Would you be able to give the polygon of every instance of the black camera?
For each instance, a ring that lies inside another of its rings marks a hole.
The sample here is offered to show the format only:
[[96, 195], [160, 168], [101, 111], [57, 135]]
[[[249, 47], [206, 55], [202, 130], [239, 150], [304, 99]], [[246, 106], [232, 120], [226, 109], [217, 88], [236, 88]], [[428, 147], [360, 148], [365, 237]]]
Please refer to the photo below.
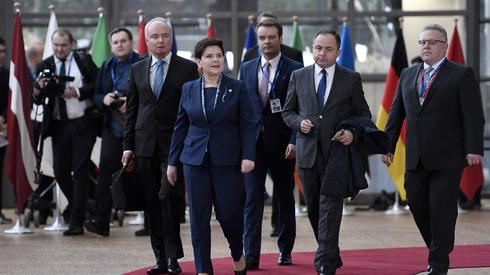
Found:
[[114, 91], [114, 101], [110, 104], [110, 108], [115, 109], [119, 109], [125, 102], [126, 101], [120, 98], [124, 96], [125, 95], [117, 91]]
[[44, 69], [41, 75], [41, 79], [44, 80], [45, 83], [48, 83], [53, 81], [59, 83], [64, 83], [74, 81], [75, 77], [71, 76], [59, 76], [55, 74], [48, 69]]
[[59, 76], [54, 73], [50, 70], [46, 69], [41, 72], [41, 78], [44, 82], [44, 88], [42, 89], [46, 97], [47, 96], [61, 96], [64, 92], [65, 87], [67, 82], [75, 81], [75, 77], [71, 76]]

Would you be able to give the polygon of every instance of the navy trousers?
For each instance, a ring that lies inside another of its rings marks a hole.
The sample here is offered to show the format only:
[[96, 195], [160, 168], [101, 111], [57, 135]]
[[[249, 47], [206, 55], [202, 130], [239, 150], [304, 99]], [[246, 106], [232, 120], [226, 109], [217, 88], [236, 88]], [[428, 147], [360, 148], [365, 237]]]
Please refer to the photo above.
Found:
[[243, 207], [242, 203], [243, 189], [243, 176], [240, 171], [240, 166], [212, 166], [207, 157], [202, 166], [193, 166], [184, 164], [184, 172], [186, 188], [188, 194], [189, 212], [190, 216], [191, 234], [195, 263], [196, 273], [213, 273], [213, 269], [210, 256], [211, 248], [211, 237], [210, 222], [213, 203], [215, 210], [216, 216], [222, 228], [224, 235], [228, 241], [232, 257], [234, 261], [239, 261], [242, 255], [243, 247], [242, 237], [243, 233]]

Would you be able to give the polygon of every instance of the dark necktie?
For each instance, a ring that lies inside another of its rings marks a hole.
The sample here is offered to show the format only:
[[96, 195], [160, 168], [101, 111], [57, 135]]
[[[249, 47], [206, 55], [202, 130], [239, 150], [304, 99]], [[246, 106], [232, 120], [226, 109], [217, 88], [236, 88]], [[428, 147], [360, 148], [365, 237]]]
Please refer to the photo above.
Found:
[[[66, 103], [65, 99], [60, 97], [61, 98], [58, 98], [59, 105], [58, 103], [59, 109], [60, 120], [64, 121], [68, 120], [67, 112], [66, 107]], [[65, 61], [67, 60], [62, 60], [60, 59], [61, 64], [60, 67], [60, 71], [59, 75], [61, 76], [65, 76], [66, 74]], [[61, 84], [62, 90], [63, 88], [63, 94], [66, 87], [66, 82], [62, 81]]]
[[163, 86], [163, 80], [164, 68], [163, 68], [165, 61], [163, 60], [158, 60], [156, 65], [157, 67], [155, 72], [155, 76], [153, 88], [154, 88], [154, 93], [158, 99], [160, 93]]
[[262, 71], [263, 75], [263, 76], [260, 83], [259, 90], [259, 94], [262, 104], [262, 106], [264, 109], [267, 103], [268, 95], [268, 89], [270, 78], [270, 63], [266, 62]]
[[319, 83], [317, 91], [317, 98], [320, 108], [323, 109], [325, 96], [326, 89], [327, 85], [327, 81], [326, 76], [327, 76], [325, 68], [321, 70], [322, 76], [322, 77]]

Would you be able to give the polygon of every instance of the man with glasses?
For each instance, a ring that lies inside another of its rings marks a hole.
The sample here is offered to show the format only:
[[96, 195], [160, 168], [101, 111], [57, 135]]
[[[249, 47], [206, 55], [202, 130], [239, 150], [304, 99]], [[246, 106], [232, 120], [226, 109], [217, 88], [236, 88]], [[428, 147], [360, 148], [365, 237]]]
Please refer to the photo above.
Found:
[[453, 250], [455, 230], [459, 184], [465, 165], [476, 165], [482, 162], [483, 150], [483, 132], [484, 120], [480, 92], [472, 69], [447, 60], [445, 56], [448, 47], [446, 30], [438, 24], [432, 24], [424, 27], [420, 35], [419, 45], [420, 55], [424, 63], [414, 65], [402, 71], [398, 87], [385, 130], [390, 138], [389, 153], [383, 157], [383, 162], [389, 166], [393, 161], [393, 155], [404, 119], [407, 118], [406, 137], [405, 186], [409, 205], [416, 224], [429, 250], [428, 267], [429, 274], [447, 274], [449, 263], [449, 253]]

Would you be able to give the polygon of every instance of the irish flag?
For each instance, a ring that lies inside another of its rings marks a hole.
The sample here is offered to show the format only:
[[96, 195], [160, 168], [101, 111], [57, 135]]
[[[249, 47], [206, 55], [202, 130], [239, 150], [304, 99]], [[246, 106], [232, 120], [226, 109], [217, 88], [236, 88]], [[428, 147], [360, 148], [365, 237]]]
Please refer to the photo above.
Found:
[[[377, 127], [381, 130], [385, 129], [390, 109], [394, 98], [401, 73], [402, 70], [408, 66], [406, 50], [402, 31], [400, 28], [397, 32], [397, 37], [391, 61], [391, 65], [388, 72], [386, 80], [386, 84], [382, 101], [376, 123]], [[398, 192], [402, 200], [406, 200], [406, 193], [404, 187], [405, 159], [405, 146], [406, 122], [404, 122], [397, 144], [393, 164], [389, 167], [387, 167], [389, 175], [393, 181]]]

